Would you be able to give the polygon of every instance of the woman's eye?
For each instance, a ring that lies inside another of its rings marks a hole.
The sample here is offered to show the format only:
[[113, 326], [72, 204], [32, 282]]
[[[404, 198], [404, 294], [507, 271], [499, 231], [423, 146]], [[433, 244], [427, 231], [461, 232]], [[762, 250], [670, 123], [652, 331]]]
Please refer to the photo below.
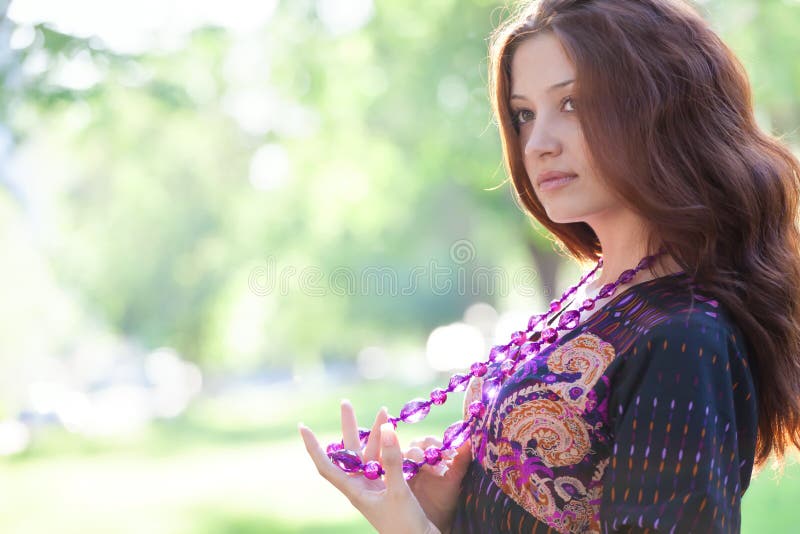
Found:
[[[513, 122], [516, 126], [520, 126], [529, 122], [535, 119], [535, 113], [527, 109], [521, 109], [512, 112], [512, 118]], [[567, 112], [575, 112], [575, 104], [573, 96], [566, 96], [561, 102], [561, 109]]]
[[524, 109], [513, 112], [513, 116], [514, 122], [518, 125], [524, 124], [536, 117], [533, 112], [529, 110]]

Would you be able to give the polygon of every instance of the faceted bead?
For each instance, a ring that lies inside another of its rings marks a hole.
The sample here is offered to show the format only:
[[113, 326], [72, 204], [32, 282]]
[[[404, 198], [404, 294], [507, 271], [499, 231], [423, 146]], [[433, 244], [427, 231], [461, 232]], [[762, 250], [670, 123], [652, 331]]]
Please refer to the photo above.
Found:
[[603, 298], [609, 296], [613, 294], [616, 288], [615, 284], [614, 283], [611, 283], [604, 285], [600, 290], [598, 294], [599, 298]]
[[409, 480], [415, 476], [419, 470], [419, 465], [415, 462], [409, 459], [404, 459], [403, 461], [402, 468], [405, 480]]
[[507, 352], [507, 347], [502, 345], [497, 345], [491, 349], [489, 357], [490, 361], [500, 361], [506, 358]]
[[477, 377], [481, 377], [485, 375], [487, 371], [487, 367], [485, 363], [479, 362], [475, 362], [477, 363], [473, 363], [470, 369], [473, 376]]
[[621, 274], [619, 279], [618, 281], [622, 284], [630, 282], [634, 277], [636, 273], [637, 272], [631, 269], [628, 269]]
[[359, 431], [359, 440], [362, 448], [365, 447], [368, 440], [370, 434], [370, 430], [363, 428], [359, 428], [358, 433]]
[[448, 427], [445, 431], [443, 437], [443, 448], [457, 448], [467, 440], [469, 436], [470, 426], [468, 422], [464, 421], [458, 421]]
[[406, 404], [401, 410], [400, 415], [401, 420], [407, 423], [415, 423], [424, 419], [430, 411], [430, 406], [431, 402], [423, 399], [416, 399]]
[[541, 315], [533, 315], [529, 320], [528, 325], [528, 329], [529, 331], [534, 329], [535, 327], [545, 316]]
[[512, 341], [515, 345], [521, 345], [527, 340], [527, 336], [525, 332], [519, 331], [517, 331], [513, 333], [511, 337]]
[[595, 302], [591, 299], [586, 299], [582, 304], [582, 308], [585, 310], [590, 310], [594, 308], [595, 304]]
[[506, 360], [501, 364], [500, 368], [501, 372], [507, 375], [513, 374], [513, 373], [515, 369], [515, 362], [511, 360]]
[[550, 304], [550, 308], [549, 308], [551, 313], [555, 313], [561, 309], [561, 304], [557, 301], [555, 301]]
[[541, 338], [547, 343], [551, 343], [556, 340], [558, 335], [556, 330], [549, 327], [543, 330]]
[[430, 397], [432, 403], [436, 405], [440, 405], [444, 404], [447, 399], [447, 392], [440, 388], [436, 388], [431, 392]]
[[364, 475], [367, 479], [374, 480], [380, 477], [384, 472], [379, 462], [373, 460], [368, 462], [367, 462], [363, 469]]
[[648, 257], [643, 258], [639, 263], [636, 268], [637, 271], [645, 268], [648, 267], [652, 259], [649, 255]]
[[580, 313], [576, 310], [569, 310], [564, 312], [559, 319], [559, 326], [563, 328], [572, 329], [576, 327], [578, 323], [580, 317]]
[[483, 402], [488, 403], [492, 402], [496, 396], [498, 391], [501, 384], [501, 381], [499, 377], [493, 377], [483, 381], [481, 398]]
[[471, 375], [461, 374], [456, 374], [451, 377], [449, 383], [449, 387], [450, 391], [455, 392], [459, 392], [465, 390], [468, 384]]
[[441, 449], [434, 446], [430, 446], [424, 451], [424, 455], [426, 463], [430, 465], [434, 465], [438, 463], [442, 458]]
[[362, 464], [360, 457], [355, 452], [344, 449], [335, 452], [330, 455], [329, 456], [332, 462], [346, 472], [354, 472], [358, 471]]
[[338, 441], [340, 442], [335, 442], [328, 445], [326, 449], [326, 452], [329, 456], [335, 452], [344, 449], [344, 446], [342, 441]]
[[485, 413], [486, 407], [483, 402], [479, 401], [474, 401], [469, 405], [468, 409], [468, 413], [472, 416], [478, 418], [482, 417]]

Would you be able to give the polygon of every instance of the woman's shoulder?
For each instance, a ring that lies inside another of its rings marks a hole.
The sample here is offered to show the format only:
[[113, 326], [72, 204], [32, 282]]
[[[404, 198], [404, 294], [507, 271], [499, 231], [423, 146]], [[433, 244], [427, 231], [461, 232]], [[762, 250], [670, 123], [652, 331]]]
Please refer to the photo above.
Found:
[[637, 310], [620, 314], [627, 326], [617, 338], [627, 336], [613, 368], [615, 396], [623, 403], [642, 395], [700, 401], [721, 403], [723, 396], [736, 404], [749, 405], [755, 402], [755, 385], [745, 336], [727, 307], [702, 287], [684, 278], [681, 283], [655, 284], [635, 292], [635, 299], [640, 305]]
[[688, 340], [696, 340], [706, 342], [721, 342], [731, 336], [740, 350], [744, 350], [742, 333], [735, 321], [734, 317], [721, 301], [685, 273], [678, 273], [643, 282], [629, 288], [618, 296], [599, 314], [587, 324], [587, 329], [614, 345], [618, 354], [624, 354], [657, 341], [668, 344], [677, 343], [679, 347]]

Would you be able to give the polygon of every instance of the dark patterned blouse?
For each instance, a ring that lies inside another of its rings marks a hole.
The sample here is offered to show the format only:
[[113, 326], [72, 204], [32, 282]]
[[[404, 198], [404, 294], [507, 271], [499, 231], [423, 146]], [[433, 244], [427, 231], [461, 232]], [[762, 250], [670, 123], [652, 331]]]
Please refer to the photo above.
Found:
[[591, 317], [524, 365], [492, 395], [490, 386], [474, 379], [467, 392], [467, 403], [481, 394], [491, 404], [486, 417], [473, 428], [472, 447], [474, 459], [464, 479], [453, 528], [457, 533], [524, 532], [631, 532], [700, 533], [739, 532], [741, 498], [749, 483], [754, 459], [757, 424], [756, 392], [743, 335], [724, 308], [683, 272], [653, 279], [627, 288], [600, 307]]

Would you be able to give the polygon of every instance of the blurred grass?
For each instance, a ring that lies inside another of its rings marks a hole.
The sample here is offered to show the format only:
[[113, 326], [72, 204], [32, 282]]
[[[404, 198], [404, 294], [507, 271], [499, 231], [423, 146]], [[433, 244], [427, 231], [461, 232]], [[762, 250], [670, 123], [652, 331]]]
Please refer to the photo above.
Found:
[[[339, 399], [348, 396], [362, 415], [361, 426], [367, 426], [383, 402], [396, 414], [403, 402], [428, 390], [430, 386], [402, 386], [381, 382], [365, 384], [288, 390], [252, 391], [203, 401], [178, 420], [154, 425], [136, 436], [123, 440], [90, 440], [58, 431], [40, 433], [33, 450], [0, 464], [0, 532], [18, 534], [61, 533], [65, 534], [134, 533], [162, 534], [271, 533], [297, 533], [306, 532], [357, 533], [374, 531], [336, 490], [318, 476], [304, 450], [296, 430], [296, 422], [302, 420], [325, 441], [336, 439]], [[800, 464], [788, 464], [782, 479], [776, 483], [769, 468], [757, 475], [745, 497], [743, 507], [743, 533], [798, 533], [800, 485]], [[436, 434], [458, 417], [462, 395], [457, 395], [444, 407], [434, 410], [429, 418], [413, 427], [401, 428], [401, 438], [406, 442], [417, 435]]]

